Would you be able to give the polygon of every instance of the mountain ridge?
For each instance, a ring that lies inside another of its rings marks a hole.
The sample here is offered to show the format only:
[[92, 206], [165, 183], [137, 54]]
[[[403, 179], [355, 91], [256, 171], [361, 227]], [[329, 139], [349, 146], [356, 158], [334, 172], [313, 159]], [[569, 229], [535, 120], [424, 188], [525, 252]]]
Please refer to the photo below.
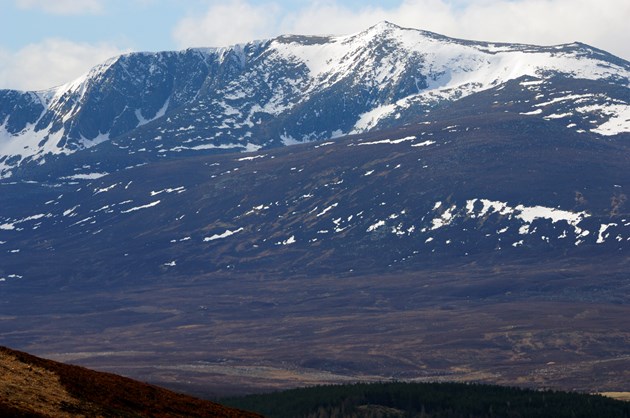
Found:
[[[94, 152], [102, 142], [112, 142], [129, 155], [145, 153], [153, 159], [172, 158], [181, 153], [247, 151], [376, 130], [412, 121], [443, 105], [524, 75], [537, 75], [547, 79], [550, 74], [572, 78], [587, 78], [613, 83], [626, 90], [630, 84], [630, 64], [602, 51], [578, 43], [546, 47], [528, 45], [465, 41], [414, 29], [406, 29], [384, 22], [356, 34], [326, 38], [290, 35], [223, 48], [197, 48], [176, 52], [132, 53], [113, 58], [76, 80], [45, 92], [20, 92], [5, 90], [0, 92], [0, 168], [5, 178], [49, 160], [80, 151]], [[627, 113], [628, 101], [605, 107], [609, 116]], [[622, 130], [630, 130], [625, 121]]]

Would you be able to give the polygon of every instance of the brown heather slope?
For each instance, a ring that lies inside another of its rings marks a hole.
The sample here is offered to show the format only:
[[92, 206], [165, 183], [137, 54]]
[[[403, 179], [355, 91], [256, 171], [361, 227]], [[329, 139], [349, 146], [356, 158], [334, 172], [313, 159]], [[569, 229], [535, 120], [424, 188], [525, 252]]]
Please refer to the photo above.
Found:
[[260, 415], [222, 406], [216, 403], [195, 398], [112, 374], [92, 371], [83, 367], [68, 365], [40, 358], [0, 346], [0, 416], [25, 417], [74, 417], [79, 416], [102, 417], [235, 417], [260, 417]]

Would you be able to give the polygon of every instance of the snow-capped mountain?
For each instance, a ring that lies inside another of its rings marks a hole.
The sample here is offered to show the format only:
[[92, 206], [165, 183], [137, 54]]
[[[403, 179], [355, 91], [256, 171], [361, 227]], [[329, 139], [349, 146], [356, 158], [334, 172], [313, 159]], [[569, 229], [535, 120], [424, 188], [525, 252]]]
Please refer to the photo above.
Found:
[[[526, 75], [538, 78], [528, 86], [534, 90], [550, 79], [582, 79], [600, 82], [594, 92], [568, 96], [562, 102], [572, 108], [562, 112], [599, 116], [586, 130], [608, 135], [630, 131], [630, 63], [581, 43], [545, 47], [526, 45], [463, 41], [415, 29], [406, 29], [384, 22], [359, 33], [340, 37], [282, 36], [271, 40], [215, 49], [193, 49], [179, 52], [135, 53], [113, 58], [71, 83], [42, 92], [0, 91], [0, 176], [6, 177], [83, 150], [103, 150], [102, 157], [91, 155], [89, 165], [81, 158], [64, 162], [66, 177], [91, 178], [145, 161], [203, 152], [249, 151], [376, 130], [409, 123], [457, 100]], [[526, 111], [534, 115], [542, 109], [542, 103]], [[612, 96], [600, 91], [604, 86], [615, 91]]]
[[630, 63], [583, 44], [544, 47], [463, 41], [383, 23], [358, 34], [340, 37], [288, 36], [229, 48], [126, 55], [112, 59], [73, 83], [43, 92], [0, 91], [0, 241], [0, 332], [6, 345], [182, 388], [208, 389], [208, 382], [231, 385], [235, 376], [266, 388], [335, 381], [409, 379], [484, 381], [592, 391], [627, 390], [630, 300], [628, 270], [630, 243], [630, 114]]

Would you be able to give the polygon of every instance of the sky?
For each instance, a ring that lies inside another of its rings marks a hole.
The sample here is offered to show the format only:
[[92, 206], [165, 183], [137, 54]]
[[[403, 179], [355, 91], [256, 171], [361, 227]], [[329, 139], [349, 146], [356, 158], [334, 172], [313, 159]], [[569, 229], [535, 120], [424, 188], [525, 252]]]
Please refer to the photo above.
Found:
[[603, 49], [630, 61], [630, 0], [330, 0], [326, 1], [284, 0], [0, 0], [0, 89], [41, 90], [69, 82], [108, 58], [125, 52], [176, 50], [191, 47], [213, 47], [269, 38], [282, 34], [325, 34], [342, 35], [358, 32], [384, 20], [406, 27], [428, 30], [453, 37], [475, 40], [553, 45], [578, 41]]

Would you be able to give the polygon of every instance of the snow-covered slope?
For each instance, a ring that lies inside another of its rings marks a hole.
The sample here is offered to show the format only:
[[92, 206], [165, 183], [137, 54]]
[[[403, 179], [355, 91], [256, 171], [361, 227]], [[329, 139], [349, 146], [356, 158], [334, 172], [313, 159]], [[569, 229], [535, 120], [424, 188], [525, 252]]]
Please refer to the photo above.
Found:
[[356, 87], [370, 90], [370, 104], [347, 133], [357, 133], [375, 127], [385, 118], [400, 117], [401, 112], [416, 112], [443, 100], [454, 100], [526, 75], [543, 78], [560, 75], [583, 79], [610, 81], [626, 88], [630, 86], [630, 65], [603, 52], [579, 43], [546, 47], [510, 44], [477, 43], [449, 38], [428, 32], [403, 28], [384, 22], [361, 33], [346, 37], [333, 38], [322, 44], [309, 44], [293, 38], [275, 40], [272, 44], [277, 54], [290, 61], [296, 59], [308, 66], [311, 82], [306, 95], [331, 87], [345, 79], [349, 88]]
[[[531, 76], [544, 80], [566, 78], [598, 81], [625, 93], [614, 100], [592, 100], [595, 96], [581, 96], [573, 111], [603, 115], [589, 130], [607, 135], [630, 131], [630, 63], [581, 43], [547, 47], [463, 41], [423, 31], [403, 28], [384, 22], [359, 33], [341, 37], [283, 36], [271, 40], [218, 49], [193, 49], [179, 52], [139, 53], [117, 57], [95, 68], [84, 76], [63, 86], [43, 92], [0, 91], [0, 177], [11, 177], [17, 167], [30, 163], [42, 164], [56, 155], [73, 153], [105, 143], [120, 155], [154, 159], [196, 152], [247, 151], [380, 129], [408, 123], [440, 106], [520, 77]], [[78, 166], [78, 176], [88, 176], [92, 173], [82, 172]], [[104, 173], [116, 169], [103, 167]]]

